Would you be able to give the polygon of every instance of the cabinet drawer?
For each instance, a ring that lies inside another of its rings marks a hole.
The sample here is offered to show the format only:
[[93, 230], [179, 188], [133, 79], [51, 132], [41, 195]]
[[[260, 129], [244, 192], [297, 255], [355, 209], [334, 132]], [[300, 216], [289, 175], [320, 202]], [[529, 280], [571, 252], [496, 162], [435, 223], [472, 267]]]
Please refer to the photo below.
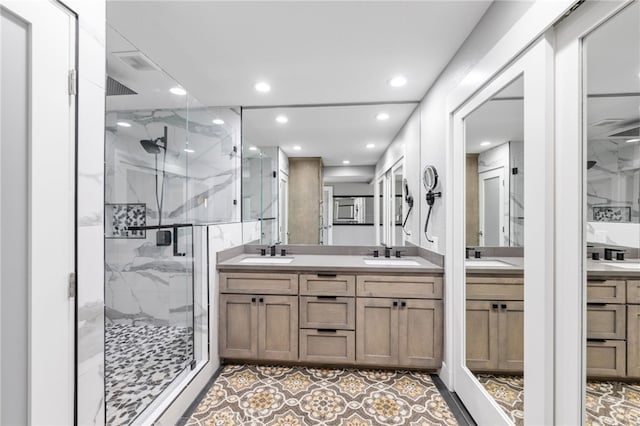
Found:
[[587, 304], [587, 338], [602, 339], [620, 339], [622, 340], [626, 338], [626, 306], [613, 304]]
[[357, 278], [357, 286], [356, 288], [357, 296], [364, 297], [405, 298], [439, 299], [442, 298], [442, 277], [430, 276], [399, 276], [367, 275], [359, 275]]
[[626, 280], [627, 285], [626, 289], [627, 293], [626, 295], [627, 303], [632, 304], [640, 304], [640, 280]]
[[355, 275], [343, 275], [322, 273], [316, 274], [304, 274], [300, 275], [300, 295], [323, 296], [355, 296]]
[[320, 328], [353, 330], [355, 327], [355, 298], [345, 297], [323, 296], [300, 296], [300, 328]]
[[499, 300], [524, 301], [524, 279], [521, 277], [467, 277], [466, 292], [466, 296], [467, 300], [487, 300], [492, 301]]
[[260, 294], [271, 295], [275, 294], [288, 295], [297, 295], [298, 291], [298, 278], [297, 274], [251, 273], [220, 273], [220, 293]]
[[626, 284], [624, 280], [599, 280], [592, 278], [587, 281], [587, 299], [588, 303], [605, 303], [624, 304], [626, 301]]
[[300, 330], [300, 360], [303, 361], [329, 363], [353, 363], [355, 360], [355, 335], [354, 331], [337, 330], [303, 330]]
[[603, 340], [601, 341], [587, 340], [587, 376], [592, 377], [623, 377], [626, 373], [626, 342], [617, 340]]

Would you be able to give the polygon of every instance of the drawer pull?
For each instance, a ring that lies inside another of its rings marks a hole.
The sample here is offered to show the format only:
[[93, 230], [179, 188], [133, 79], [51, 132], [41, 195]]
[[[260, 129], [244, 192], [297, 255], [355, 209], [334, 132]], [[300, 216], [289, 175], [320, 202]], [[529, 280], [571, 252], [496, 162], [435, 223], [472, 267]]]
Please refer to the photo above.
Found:
[[587, 342], [602, 343], [604, 343], [608, 340], [604, 339], [588, 338], [587, 337]]
[[588, 283], [592, 282], [595, 283], [599, 283], [609, 281], [606, 279], [590, 278], [588, 279]]
[[595, 302], [588, 302], [587, 305], [587, 307], [602, 307], [607, 305], [607, 303]]
[[327, 273], [318, 273], [317, 276], [319, 278], [336, 278], [337, 276], [337, 274]]
[[320, 333], [337, 333], [337, 329], [326, 329], [322, 328], [324, 329], [318, 329], [316, 330]]
[[337, 296], [317, 296], [317, 299], [322, 300], [337, 300]]

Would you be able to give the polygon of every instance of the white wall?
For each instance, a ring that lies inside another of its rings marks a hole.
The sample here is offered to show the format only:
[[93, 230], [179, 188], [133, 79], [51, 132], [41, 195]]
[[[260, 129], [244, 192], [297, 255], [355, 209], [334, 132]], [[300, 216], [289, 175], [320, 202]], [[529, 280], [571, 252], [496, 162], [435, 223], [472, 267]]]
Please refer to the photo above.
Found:
[[447, 183], [444, 179], [446, 168], [446, 138], [447, 134], [446, 99], [449, 94], [531, 6], [534, 1], [495, 1], [489, 8], [481, 20], [429, 90], [403, 128], [376, 165], [376, 176], [386, 170], [404, 154], [406, 158], [406, 167], [405, 172], [411, 192], [415, 199], [414, 212], [407, 223], [407, 228], [411, 233], [407, 241], [435, 251], [441, 254], [445, 254], [445, 224], [446, 216], [444, 199], [437, 200], [433, 208], [429, 226], [429, 234], [434, 243], [426, 241], [423, 231], [428, 210], [425, 200], [426, 193], [421, 180], [423, 166], [428, 164], [436, 166], [439, 176], [438, 191], [444, 191]]

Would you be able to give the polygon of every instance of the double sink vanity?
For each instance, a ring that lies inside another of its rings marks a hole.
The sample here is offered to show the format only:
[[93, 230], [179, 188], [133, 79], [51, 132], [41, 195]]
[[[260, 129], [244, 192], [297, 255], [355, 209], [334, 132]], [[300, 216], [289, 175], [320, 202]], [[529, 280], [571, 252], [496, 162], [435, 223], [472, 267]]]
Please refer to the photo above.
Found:
[[331, 365], [351, 365], [438, 369], [442, 362], [443, 332], [443, 275], [442, 258], [421, 256], [418, 248], [407, 249], [405, 257], [373, 257], [367, 249], [327, 247], [306, 248], [294, 247], [295, 254], [284, 256], [263, 256], [241, 253], [218, 262], [220, 295], [219, 349], [222, 359]]

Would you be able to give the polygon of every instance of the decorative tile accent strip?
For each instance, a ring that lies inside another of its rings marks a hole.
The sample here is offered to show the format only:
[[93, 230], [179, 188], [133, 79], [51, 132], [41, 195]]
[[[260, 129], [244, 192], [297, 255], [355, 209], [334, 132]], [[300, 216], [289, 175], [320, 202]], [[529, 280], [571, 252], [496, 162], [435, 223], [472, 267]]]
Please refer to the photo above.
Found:
[[456, 419], [427, 373], [402, 371], [388, 371], [268, 366], [228, 365], [209, 389], [186, 424], [193, 426], [217, 425], [294, 426], [329, 425], [354, 426], [397, 425], [417, 426], [438, 425], [458, 425]]

